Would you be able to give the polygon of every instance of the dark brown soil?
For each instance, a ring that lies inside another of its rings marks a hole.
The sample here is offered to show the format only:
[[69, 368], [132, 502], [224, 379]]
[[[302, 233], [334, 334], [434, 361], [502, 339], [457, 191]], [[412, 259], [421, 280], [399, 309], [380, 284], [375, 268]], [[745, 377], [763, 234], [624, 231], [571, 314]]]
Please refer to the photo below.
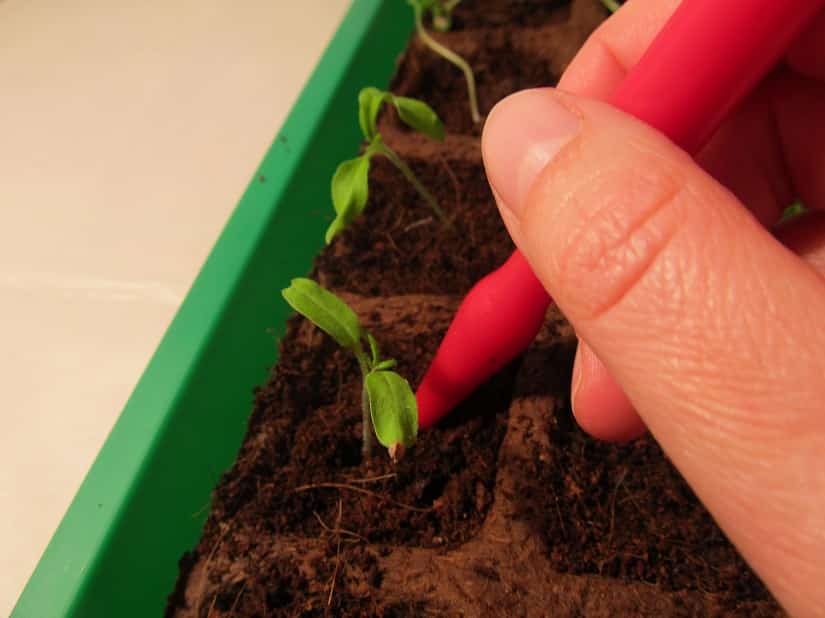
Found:
[[[321, 522], [334, 522], [339, 497], [346, 498], [347, 517], [358, 519], [360, 534], [371, 542], [449, 547], [468, 540], [480, 526], [490, 502], [495, 469], [485, 463], [494, 459], [505, 430], [507, 410], [513, 388], [513, 370], [503, 372], [463, 406], [467, 413], [422, 436], [415, 448], [415, 454], [394, 467], [385, 455], [363, 462], [360, 451], [361, 420], [359, 371], [356, 362], [306, 321], [292, 320], [288, 330], [289, 349], [284, 347], [275, 380], [258, 394], [254, 417], [250, 424], [256, 434], [245, 442], [235, 466], [225, 477], [213, 505], [213, 514], [245, 521], [267, 512], [268, 516], [258, 523], [268, 534], [294, 534], [318, 536], [323, 529]], [[456, 308], [456, 299], [440, 296], [400, 296], [369, 299], [342, 294], [361, 316], [362, 322], [382, 343], [383, 353], [399, 361], [399, 370], [416, 382], [422, 377], [422, 360], [430, 357], [444, 333]], [[324, 487], [329, 482], [352, 484], [357, 489]], [[364, 483], [362, 479], [389, 476], [385, 479]], [[357, 488], [377, 493], [380, 497], [366, 495]], [[360, 499], [351, 502], [353, 491]], [[429, 325], [422, 333], [421, 324]]]
[[[282, 342], [280, 360], [269, 382], [258, 390], [247, 434], [237, 460], [217, 487], [200, 543], [181, 559], [181, 575], [168, 605], [167, 616], [597, 616], [778, 616], [782, 614], [652, 439], [621, 447], [595, 442], [577, 429], [569, 408], [568, 393], [575, 338], [564, 318], [551, 308], [547, 324], [530, 350], [486, 385], [439, 427], [421, 433], [418, 443], [397, 466], [381, 453], [362, 461], [358, 369], [354, 360], [308, 323], [293, 317]], [[380, 119], [385, 140], [408, 161], [454, 219], [450, 228], [440, 224], [392, 166], [376, 159], [367, 214], [319, 256], [312, 276], [347, 299], [413, 385], [421, 378], [463, 295], [476, 280], [501, 263], [513, 248], [497, 214], [483, 174], [476, 128], [468, 121], [461, 74], [414, 42], [403, 59], [393, 85], [395, 93], [426, 99], [445, 117], [450, 136], [444, 144], [429, 142], [404, 130], [390, 114]], [[537, 0], [466, 0], [459, 5], [454, 32], [440, 36], [445, 43], [463, 52], [478, 72], [483, 112], [512, 90], [554, 82], [591, 30], [607, 15], [598, 1], [544, 2]]]
[[[473, 69], [477, 85], [480, 112], [484, 115], [501, 99], [515, 91], [535, 87], [555, 85], [569, 62], [594, 27], [607, 13], [597, 0], [587, 5], [556, 0], [490, 0], [478, 2], [461, 2], [455, 13], [456, 30], [445, 33], [432, 33], [436, 39], [466, 59]], [[474, 125], [468, 113], [467, 86], [460, 69], [437, 56], [417, 39], [413, 39], [393, 86], [394, 92], [420, 98], [430, 103], [445, 123], [448, 132], [479, 136], [483, 124]]]
[[369, 213], [343, 232], [338, 240], [318, 258], [316, 277], [324, 286], [371, 296], [403, 294], [465, 294], [479, 278], [501, 264], [514, 248], [501, 221], [488, 185], [483, 181], [484, 171], [480, 160], [449, 160], [444, 157], [428, 162], [406, 154], [416, 175], [428, 179], [428, 186], [440, 187], [439, 204], [457, 220], [451, 225], [442, 224], [415, 191], [386, 159], [375, 158], [372, 169]]

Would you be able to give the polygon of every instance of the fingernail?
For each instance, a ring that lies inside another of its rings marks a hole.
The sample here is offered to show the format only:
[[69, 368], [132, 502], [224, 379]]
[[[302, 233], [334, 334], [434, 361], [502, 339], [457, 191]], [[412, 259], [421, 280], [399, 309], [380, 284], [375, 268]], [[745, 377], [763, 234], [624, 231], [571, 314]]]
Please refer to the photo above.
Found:
[[535, 89], [521, 92], [504, 99], [489, 114], [482, 137], [482, 151], [488, 179], [500, 203], [500, 207], [507, 208], [514, 216], [519, 217], [523, 209], [526, 196], [539, 173], [579, 131], [580, 119], [576, 114], [558, 102], [558, 95], [551, 89]]

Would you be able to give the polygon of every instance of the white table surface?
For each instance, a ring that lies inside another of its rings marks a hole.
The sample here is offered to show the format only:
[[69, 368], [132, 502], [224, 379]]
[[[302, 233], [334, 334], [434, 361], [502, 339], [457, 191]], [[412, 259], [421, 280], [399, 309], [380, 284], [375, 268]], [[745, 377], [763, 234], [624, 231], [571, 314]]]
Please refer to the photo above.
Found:
[[0, 0], [0, 343], [0, 408], [4, 425], [0, 445], [0, 616], [8, 614], [219, 232], [347, 8], [349, 0], [147, 0], [140, 2], [110, 2], [106, 0]]

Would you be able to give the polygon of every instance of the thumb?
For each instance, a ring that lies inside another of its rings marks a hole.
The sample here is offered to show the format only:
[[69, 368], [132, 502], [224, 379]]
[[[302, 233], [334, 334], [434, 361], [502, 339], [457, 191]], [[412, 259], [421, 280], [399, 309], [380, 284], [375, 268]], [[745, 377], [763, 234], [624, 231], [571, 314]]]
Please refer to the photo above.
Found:
[[687, 155], [653, 129], [603, 103], [546, 89], [521, 92], [503, 101], [489, 115], [483, 138], [483, 159], [504, 220], [517, 246], [582, 338], [602, 360], [661, 445], [726, 532], [789, 611], [808, 614], [825, 606], [825, 588], [820, 584], [825, 562], [825, 327], [825, 282], [816, 271], [773, 238], [729, 192], [700, 169]]

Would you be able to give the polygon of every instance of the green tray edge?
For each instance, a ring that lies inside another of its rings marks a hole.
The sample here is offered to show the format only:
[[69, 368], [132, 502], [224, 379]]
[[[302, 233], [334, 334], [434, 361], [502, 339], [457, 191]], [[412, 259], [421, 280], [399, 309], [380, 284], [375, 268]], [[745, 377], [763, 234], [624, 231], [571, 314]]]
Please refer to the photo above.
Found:
[[244, 434], [256, 385], [263, 383], [277, 358], [277, 342], [290, 311], [278, 292], [292, 277], [306, 274], [323, 243], [323, 232], [332, 218], [328, 183], [338, 161], [355, 155], [361, 139], [357, 121], [357, 90], [366, 85], [387, 86], [412, 29], [411, 9], [401, 0], [354, 0], [346, 15], [239, 202], [58, 527], [13, 610], [12, 618], [37, 618], [67, 616], [160, 616], [177, 577], [179, 557], [196, 544], [208, 511], [211, 492], [222, 473], [232, 464]]

